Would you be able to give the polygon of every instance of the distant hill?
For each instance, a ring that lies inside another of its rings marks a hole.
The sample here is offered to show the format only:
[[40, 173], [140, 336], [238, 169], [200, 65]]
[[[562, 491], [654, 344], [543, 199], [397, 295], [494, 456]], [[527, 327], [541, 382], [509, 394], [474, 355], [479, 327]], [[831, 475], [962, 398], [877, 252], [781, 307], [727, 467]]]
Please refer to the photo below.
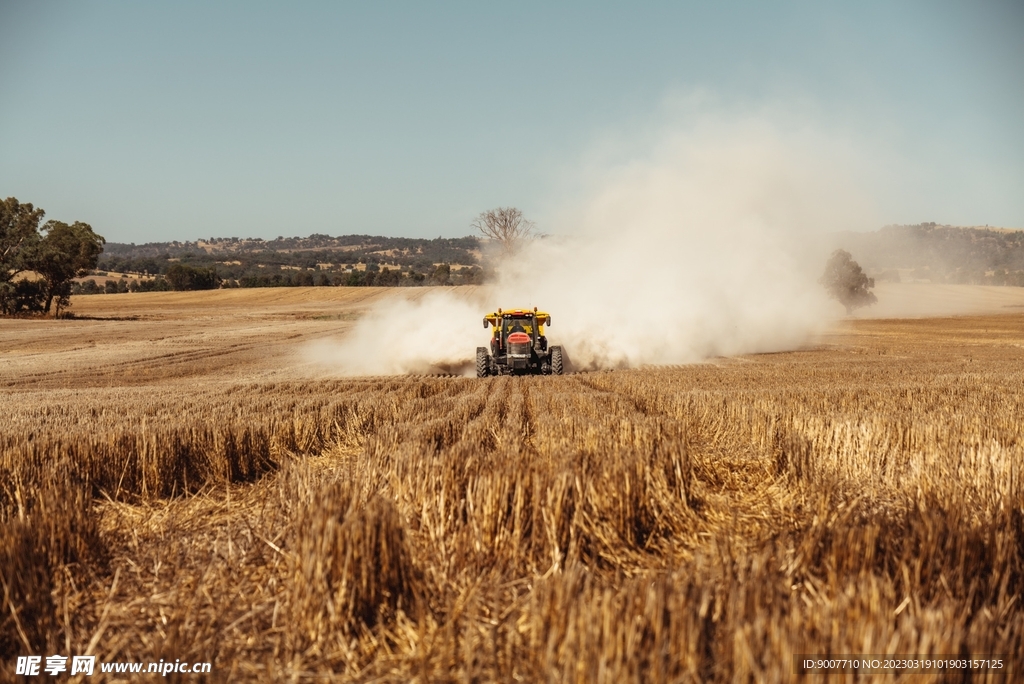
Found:
[[[483, 281], [481, 258], [482, 241], [476, 237], [423, 239], [360, 235], [337, 236], [314, 234], [307, 237], [278, 238], [273, 240], [234, 238], [140, 244], [107, 243], [92, 284], [82, 281], [76, 292], [95, 292], [107, 274], [156, 275], [133, 286], [131, 280], [107, 283], [106, 291], [125, 291], [131, 287], [167, 289], [172, 286], [162, 278], [175, 264], [214, 271], [221, 286], [264, 287], [299, 285], [402, 285], [475, 284]], [[907, 281], [1024, 286], [1024, 231], [989, 227], [960, 227], [930, 223], [911, 225], [890, 225], [873, 232], [840, 232], [827, 238], [833, 248], [844, 248], [877, 281]]]
[[481, 242], [477, 237], [421, 239], [362, 235], [334, 236], [314, 234], [307, 237], [279, 237], [273, 240], [238, 238], [214, 238], [189, 242], [165, 242], [141, 244], [107, 243], [97, 268], [98, 273], [164, 275], [177, 263], [191, 268], [212, 270], [226, 286], [349, 285], [407, 285], [479, 282], [482, 276], [480, 265]]
[[889, 225], [877, 231], [864, 233], [846, 232], [835, 234], [834, 245], [845, 249], [877, 280], [929, 280], [933, 282], [1008, 285], [1024, 286], [1024, 231], [989, 227], [959, 227], [929, 223], [912, 225]]

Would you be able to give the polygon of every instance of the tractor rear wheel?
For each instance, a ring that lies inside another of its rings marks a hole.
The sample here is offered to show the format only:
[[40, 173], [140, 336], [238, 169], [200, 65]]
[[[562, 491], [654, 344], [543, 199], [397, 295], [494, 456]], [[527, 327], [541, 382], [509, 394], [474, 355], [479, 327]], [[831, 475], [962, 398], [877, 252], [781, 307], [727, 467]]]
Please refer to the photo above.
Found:
[[552, 346], [551, 349], [550, 361], [551, 369], [551, 373], [557, 375], [563, 375], [563, 357], [562, 348], [559, 346]]
[[476, 374], [478, 378], [489, 376], [490, 366], [490, 358], [486, 347], [478, 347], [476, 351]]

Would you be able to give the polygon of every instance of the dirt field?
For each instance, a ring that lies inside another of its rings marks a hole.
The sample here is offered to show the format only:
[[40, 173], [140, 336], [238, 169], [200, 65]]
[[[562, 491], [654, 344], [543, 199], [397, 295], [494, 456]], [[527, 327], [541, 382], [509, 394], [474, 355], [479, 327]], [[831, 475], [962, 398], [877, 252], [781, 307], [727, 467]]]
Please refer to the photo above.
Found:
[[[892, 291], [922, 311], [952, 303], [974, 317], [847, 320], [800, 351], [712, 360], [699, 365], [535, 378], [317, 378], [292, 352], [304, 340], [340, 334], [380, 296], [421, 297], [427, 289], [313, 288], [76, 296], [72, 321], [0, 320], [0, 578], [0, 679], [13, 678], [15, 654], [94, 654], [102, 661], [211, 661], [211, 681], [794, 681], [797, 655], [1001, 656], [1003, 667], [971, 681], [1015, 682], [1024, 666], [1024, 483], [1024, 290]], [[870, 675], [871, 682], [966, 680], [949, 673]], [[851, 674], [808, 677], [807, 681], [855, 681]]]
[[[421, 298], [434, 288], [309, 288], [228, 289], [193, 292], [162, 292], [75, 296], [70, 311], [78, 318], [65, 321], [22, 319], [0, 321], [0, 387], [27, 384], [42, 388], [136, 385], [178, 379], [231, 381], [276, 378], [310, 378], [324, 369], [305, 367], [295, 352], [306, 341], [342, 335], [373, 303], [383, 297]], [[472, 296], [476, 287], [449, 288], [465, 296]]]
[[858, 318], [929, 317], [1019, 312], [1024, 311], [1024, 288], [974, 285], [953, 285], [918, 283], [878, 283], [874, 290], [879, 301], [875, 305], [857, 310], [854, 315]]

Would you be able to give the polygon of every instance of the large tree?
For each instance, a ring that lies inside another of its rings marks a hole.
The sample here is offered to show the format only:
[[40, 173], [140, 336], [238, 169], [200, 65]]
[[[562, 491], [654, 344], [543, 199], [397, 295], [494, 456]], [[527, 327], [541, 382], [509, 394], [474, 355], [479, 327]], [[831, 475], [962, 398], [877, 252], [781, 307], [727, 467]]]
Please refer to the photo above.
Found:
[[843, 304], [848, 315], [856, 308], [872, 304], [877, 301], [877, 297], [870, 291], [874, 286], [874, 279], [868, 277], [857, 262], [853, 260], [851, 254], [845, 250], [839, 249], [832, 254], [826, 265], [826, 269], [819, 282], [825, 287], [831, 297]]
[[28, 258], [34, 252], [39, 239], [39, 226], [45, 213], [42, 209], [35, 208], [29, 203], [22, 204], [15, 198], [11, 197], [0, 201], [0, 313], [13, 314], [21, 307], [17, 303], [25, 292], [19, 293], [15, 279], [25, 271], [32, 270]]
[[513, 207], [499, 207], [499, 208], [480, 213], [471, 225], [485, 237], [495, 241], [500, 245], [503, 256], [511, 256], [519, 249], [524, 241], [530, 237], [533, 232], [534, 224], [525, 218], [522, 211]]
[[32, 267], [45, 281], [45, 299], [44, 312], [48, 314], [55, 299], [56, 301], [55, 315], [59, 316], [61, 308], [67, 306], [71, 292], [71, 285], [73, 278], [86, 275], [88, 271], [95, 268], [106, 240], [94, 232], [89, 224], [77, 221], [70, 225], [59, 221], [48, 221], [42, 229], [45, 234], [38, 242], [30, 259]]

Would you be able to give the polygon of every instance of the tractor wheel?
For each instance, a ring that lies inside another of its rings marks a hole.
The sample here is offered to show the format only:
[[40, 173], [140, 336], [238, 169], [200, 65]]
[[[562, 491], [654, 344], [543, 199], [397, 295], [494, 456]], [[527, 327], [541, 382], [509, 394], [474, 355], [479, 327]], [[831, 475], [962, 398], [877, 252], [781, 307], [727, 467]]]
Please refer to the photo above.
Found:
[[476, 351], [476, 374], [478, 378], [480, 378], [488, 376], [490, 369], [490, 358], [486, 347], [478, 347]]
[[552, 346], [550, 358], [551, 366], [551, 373], [557, 375], [563, 375], [563, 357], [562, 348], [559, 346]]

